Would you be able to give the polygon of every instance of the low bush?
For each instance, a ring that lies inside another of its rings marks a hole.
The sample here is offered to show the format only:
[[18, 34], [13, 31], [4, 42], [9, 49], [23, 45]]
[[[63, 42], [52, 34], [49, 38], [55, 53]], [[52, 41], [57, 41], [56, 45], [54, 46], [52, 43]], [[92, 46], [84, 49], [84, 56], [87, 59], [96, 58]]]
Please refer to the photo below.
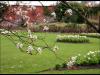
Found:
[[67, 66], [66, 62], [65, 64], [64, 62], [62, 65], [62, 68], [66, 68]]
[[75, 43], [88, 43], [89, 41], [89, 39], [85, 36], [73, 35], [66, 35], [60, 36], [62, 35], [58, 35], [56, 39], [57, 42], [62, 42]]
[[70, 57], [68, 61], [63, 63], [64, 64], [58, 65], [60, 64], [55, 65], [55, 69], [58, 70], [62, 69], [60, 68], [74, 69], [78, 69], [78, 66], [87, 66], [96, 65], [100, 65], [100, 50], [96, 51], [90, 51], [84, 55], [79, 54], [75, 56]]
[[71, 57], [70, 56], [70, 60], [67, 60], [69, 61], [65, 64], [67, 64], [67, 68], [70, 68], [74, 66], [85, 66], [98, 65], [100, 64], [100, 50], [96, 51], [90, 51], [84, 55], [77, 54], [79, 55]]
[[57, 64], [56, 64], [55, 68], [56, 70], [60, 70], [61, 69], [61, 65]]
[[77, 62], [76, 60], [75, 65], [82, 65], [80, 66], [89, 65], [95, 65], [100, 64], [100, 50], [96, 51], [90, 51], [87, 53], [82, 57], [77, 59]]
[[98, 33], [82, 33], [79, 35], [84, 36], [96, 38], [100, 38], [100, 34]]
[[84, 24], [70, 23], [47, 23], [49, 24], [44, 24], [32, 25], [34, 26], [30, 29], [35, 32], [39, 32], [43, 31], [43, 27], [46, 26], [50, 27], [49, 28], [49, 30], [47, 31], [52, 32], [59, 32], [63, 33], [64, 32], [71, 33], [75, 32], [73, 33], [78, 33], [91, 32], [96, 32], [92, 29], [91, 28], [90, 26], [88, 29], [86, 24]]

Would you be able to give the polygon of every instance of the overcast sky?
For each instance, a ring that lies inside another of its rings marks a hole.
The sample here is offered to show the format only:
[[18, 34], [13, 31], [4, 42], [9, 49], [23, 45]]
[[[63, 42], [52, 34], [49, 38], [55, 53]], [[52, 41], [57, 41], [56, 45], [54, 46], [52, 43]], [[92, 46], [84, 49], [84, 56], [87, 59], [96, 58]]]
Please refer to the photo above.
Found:
[[[41, 6], [40, 2], [38, 1], [23, 1], [22, 0], [23, 4], [28, 5], [36, 5]], [[57, 1], [40, 1], [44, 4], [43, 5], [47, 6], [51, 5], [55, 5]], [[10, 4], [13, 5], [17, 2], [15, 1], [9, 1]], [[21, 2], [21, 4], [22, 4], [22, 3]]]
[[[23, 1], [22, 0], [23, 4], [27, 5], [31, 5], [38, 6], [36, 5], [41, 6], [40, 2], [39, 4], [39, 1]], [[41, 1], [42, 2], [44, 6], [54, 5], [58, 2], [56, 1]], [[10, 4], [13, 5], [17, 2], [15, 1], [9, 1]], [[99, 3], [100, 1], [96, 1], [94, 2]], [[78, 1], [76, 2], [80, 2], [82, 1]], [[22, 3], [21, 2], [21, 4], [22, 4]]]

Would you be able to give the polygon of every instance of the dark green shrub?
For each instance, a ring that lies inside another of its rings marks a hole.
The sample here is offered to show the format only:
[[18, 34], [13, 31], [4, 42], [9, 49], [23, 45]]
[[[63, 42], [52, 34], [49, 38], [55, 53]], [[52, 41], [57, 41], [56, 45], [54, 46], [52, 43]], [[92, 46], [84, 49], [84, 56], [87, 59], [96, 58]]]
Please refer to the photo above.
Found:
[[61, 69], [61, 65], [57, 64], [55, 67], [56, 70], [60, 70]]
[[67, 66], [66, 62], [65, 64], [64, 62], [62, 65], [62, 68], [66, 68]]

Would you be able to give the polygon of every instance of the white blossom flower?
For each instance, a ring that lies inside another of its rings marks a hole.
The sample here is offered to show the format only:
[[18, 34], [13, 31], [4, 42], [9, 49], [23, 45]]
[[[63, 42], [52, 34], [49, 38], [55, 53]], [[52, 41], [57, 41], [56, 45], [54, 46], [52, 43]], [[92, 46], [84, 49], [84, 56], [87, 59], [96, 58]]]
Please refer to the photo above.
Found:
[[62, 11], [62, 9], [59, 10]]
[[12, 32], [6, 30], [1, 32], [3, 34], [8, 34]]
[[67, 12], [71, 15], [72, 15], [72, 11], [73, 10], [69, 9], [65, 11]]
[[88, 61], [89, 60], [92, 58], [88, 57]]
[[75, 57], [71, 57], [71, 61], [74, 62], [76, 61], [77, 57], [78, 56], [73, 56]]
[[33, 48], [32, 45], [29, 45], [27, 51], [27, 53], [32, 53]]
[[29, 38], [33, 38], [34, 37], [30, 34], [29, 36], [28, 34]]
[[28, 35], [31, 35], [31, 31], [32, 30], [28, 29]]
[[46, 19], [43, 19], [44, 22], [46, 22]]
[[23, 44], [21, 43], [17, 43], [17, 48], [22, 48], [23, 46]]
[[98, 51], [93, 51], [96, 52]]
[[1, 32], [5, 30], [6, 29], [0, 29]]
[[38, 46], [37, 50], [41, 55], [42, 50], [42, 49], [43, 48], [39, 47]]
[[53, 51], [55, 51], [59, 50], [59, 47], [55, 45], [53, 48]]
[[54, 17], [56, 17], [56, 13], [54, 12], [53, 12], [50, 14]]
[[76, 61], [77, 57], [78, 56], [74, 56], [73, 58], [72, 56], [70, 60], [67, 64], [67, 66], [70, 67], [74, 65]]
[[37, 35], [33, 35], [31, 34], [31, 30], [28, 29], [28, 37], [33, 39], [36, 40], [37, 39]]
[[68, 67], [70, 67], [74, 65], [75, 64], [71, 61], [70, 60], [67, 64]]
[[43, 31], [48, 31], [49, 29], [49, 27], [45, 26], [44, 25]]
[[90, 53], [93, 54], [95, 53], [91, 51]]
[[19, 15], [21, 14], [20, 11], [17, 11], [16, 14]]
[[87, 55], [90, 55], [90, 52], [88, 52]]
[[93, 54], [96, 52], [90, 51], [86, 54], [88, 55]]
[[33, 40], [37, 40], [37, 35], [34, 35], [32, 36]]

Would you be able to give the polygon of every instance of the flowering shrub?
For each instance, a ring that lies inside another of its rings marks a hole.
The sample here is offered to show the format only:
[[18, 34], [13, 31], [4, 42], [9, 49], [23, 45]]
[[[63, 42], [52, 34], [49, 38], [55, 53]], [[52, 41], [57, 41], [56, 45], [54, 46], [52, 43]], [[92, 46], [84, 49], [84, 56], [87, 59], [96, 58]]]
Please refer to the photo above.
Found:
[[77, 58], [77, 56], [73, 57], [71, 57], [69, 61], [67, 63], [67, 68], [69, 69], [75, 65]]
[[67, 42], [78, 43], [82, 43], [89, 42], [89, 39], [85, 36], [73, 35], [66, 35], [60, 36], [62, 35], [57, 35], [57, 39], [56, 37], [57, 42]]
[[61, 69], [61, 65], [57, 64], [55, 67], [56, 70], [60, 70]]
[[[91, 65], [100, 64], [100, 50], [98, 51], [90, 51], [85, 55], [84, 56], [82, 62], [81, 60], [79, 64], [77, 63], [75, 64], [82, 65]], [[77, 62], [78, 62], [78, 61], [77, 60]]]
[[80, 54], [79, 54], [76, 56], [71, 57], [67, 63], [67, 67], [69, 68], [77, 65], [93, 65], [100, 64], [100, 50], [96, 51], [89, 51], [86, 55], [85, 54], [82, 58]]

